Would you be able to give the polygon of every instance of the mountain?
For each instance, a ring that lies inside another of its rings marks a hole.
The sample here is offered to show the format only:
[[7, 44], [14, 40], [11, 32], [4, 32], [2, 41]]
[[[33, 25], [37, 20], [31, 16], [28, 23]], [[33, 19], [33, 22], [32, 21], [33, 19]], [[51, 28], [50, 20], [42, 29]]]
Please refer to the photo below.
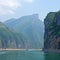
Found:
[[[24, 37], [22, 36], [22, 34], [19, 35], [18, 33], [16, 33], [16, 32], [12, 31], [4, 24], [2, 22], [0, 22], [0, 48], [24, 48], [24, 46], [23, 46], [24, 42], [23, 42], [23, 39]], [[23, 37], [23, 38], [22, 37]]]
[[[18, 19], [13, 19], [15, 18], [11, 19], [10, 19], [4, 22], [6, 24], [4, 25], [8, 25], [6, 26], [10, 28], [8, 29], [14, 30], [18, 33], [20, 34], [21, 33], [25, 36], [27, 40], [26, 45], [28, 48], [42, 48], [43, 46], [43, 38], [44, 26], [43, 22], [40, 20], [38, 14], [34, 14], [32, 15], [24, 16]], [[24, 41], [25, 41], [25, 40], [24, 39]]]
[[52, 12], [48, 13], [48, 14], [45, 19], [44, 21], [45, 27], [44, 42], [44, 49], [52, 49], [50, 50], [54, 49], [57, 50], [55, 49], [60, 49], [60, 11], [56, 12]]

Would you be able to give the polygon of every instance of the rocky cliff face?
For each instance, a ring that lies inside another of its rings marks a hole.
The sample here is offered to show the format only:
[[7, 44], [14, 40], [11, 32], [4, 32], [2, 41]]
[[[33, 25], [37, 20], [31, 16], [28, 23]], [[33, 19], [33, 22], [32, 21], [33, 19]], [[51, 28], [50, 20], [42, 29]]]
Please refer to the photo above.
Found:
[[22, 16], [21, 18], [15, 19], [11, 19], [4, 22], [4, 23], [10, 30], [14, 30], [18, 33], [23, 35], [25, 38], [23, 39], [24, 45], [22, 44], [25, 48], [43, 48], [43, 35], [44, 29], [43, 22], [39, 19], [39, 15], [37, 14], [31, 14], [33, 15]]
[[48, 13], [48, 14], [45, 19], [44, 21], [45, 27], [44, 42], [44, 49], [60, 49], [60, 11], [56, 12], [52, 12]]

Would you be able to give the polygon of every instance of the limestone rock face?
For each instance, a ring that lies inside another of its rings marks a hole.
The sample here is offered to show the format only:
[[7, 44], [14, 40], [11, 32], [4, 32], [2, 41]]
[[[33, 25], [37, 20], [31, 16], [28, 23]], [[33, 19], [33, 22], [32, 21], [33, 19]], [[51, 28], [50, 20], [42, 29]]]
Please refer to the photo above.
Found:
[[[4, 23], [9, 29], [14, 30], [18, 33], [23, 35], [25, 37], [23, 38], [22, 36], [24, 44], [25, 45], [21, 44], [26, 48], [43, 48], [43, 38], [44, 30], [44, 26], [43, 22], [39, 19], [39, 15], [37, 14], [33, 14], [31, 15], [23, 16], [17, 19], [10, 19], [4, 22]], [[21, 46], [20, 44], [19, 46]]]
[[38, 14], [34, 14], [32, 15], [22, 16], [22, 17], [17, 19], [13, 18], [6, 21], [4, 23], [0, 22], [0, 48], [6, 48], [4, 49], [9, 48], [15, 48], [28, 49], [33, 49], [31, 48], [35, 49], [39, 48], [43, 48], [43, 37], [44, 27], [43, 22], [39, 19], [39, 15]]
[[48, 13], [48, 14], [45, 19], [44, 22], [45, 27], [44, 40], [44, 49], [60, 49], [60, 11], [56, 12], [52, 12]]

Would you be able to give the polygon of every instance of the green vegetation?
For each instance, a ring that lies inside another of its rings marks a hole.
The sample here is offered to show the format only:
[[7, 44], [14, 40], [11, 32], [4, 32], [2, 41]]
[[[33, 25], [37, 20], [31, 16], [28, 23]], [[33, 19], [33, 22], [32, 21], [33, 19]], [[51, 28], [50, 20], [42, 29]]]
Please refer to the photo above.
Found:
[[50, 12], [45, 19], [44, 23], [45, 21], [45, 29], [46, 27], [45, 31], [44, 40], [45, 38], [44, 47], [46, 49], [60, 49], [60, 11], [56, 12]]
[[[5, 24], [4, 26], [4, 24], [0, 22], [0, 48], [18, 48], [19, 43], [22, 43], [23, 41], [23, 39], [21, 38], [25, 38], [21, 36], [23, 35], [19, 35], [18, 33], [11, 31], [8, 27], [7, 28]], [[23, 47], [23, 46], [22, 45], [22, 47]]]
[[18, 33], [23, 35], [24, 36], [23, 40], [26, 48], [28, 44], [28, 48], [42, 48], [43, 46], [43, 35], [44, 29], [43, 25], [44, 25], [42, 21], [41, 22], [38, 16], [38, 14], [32, 14], [34, 15], [24, 16], [20, 18], [15, 20], [11, 19], [5, 22], [5, 23], [9, 28], [10, 30], [14, 30]]
[[56, 13], [51, 12], [47, 15], [47, 19], [51, 20], [52, 22], [54, 20], [55, 14]]

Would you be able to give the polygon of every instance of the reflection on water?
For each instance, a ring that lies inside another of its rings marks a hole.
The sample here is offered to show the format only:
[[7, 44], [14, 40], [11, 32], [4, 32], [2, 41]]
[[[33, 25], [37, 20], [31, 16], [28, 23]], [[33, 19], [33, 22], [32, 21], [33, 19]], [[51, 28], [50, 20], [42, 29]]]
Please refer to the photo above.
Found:
[[58, 53], [45, 53], [41, 51], [5, 51], [1, 53], [0, 51], [0, 60], [60, 60], [60, 54]]
[[40, 54], [40, 51], [7, 51], [6, 54], [0, 54], [0, 60], [41, 60], [39, 59], [44, 60], [44, 55], [43, 57], [44, 53], [42, 51]]
[[46, 53], [44, 54], [45, 60], [60, 60], [60, 53]]

